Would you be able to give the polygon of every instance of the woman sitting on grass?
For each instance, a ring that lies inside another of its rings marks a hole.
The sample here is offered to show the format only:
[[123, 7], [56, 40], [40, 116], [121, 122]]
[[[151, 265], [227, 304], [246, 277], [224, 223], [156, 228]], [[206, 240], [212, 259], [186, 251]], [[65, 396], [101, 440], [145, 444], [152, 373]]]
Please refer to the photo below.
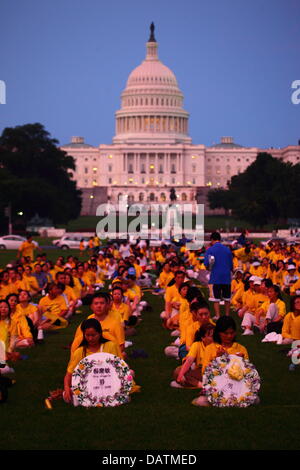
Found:
[[[10, 313], [11, 324], [10, 325], [10, 350], [13, 351], [17, 348], [29, 347], [34, 346], [34, 341], [32, 332], [30, 327], [34, 327], [32, 321], [28, 321], [24, 312], [20, 312], [19, 308], [20, 304], [18, 303], [21, 293], [19, 296], [15, 294], [10, 294], [6, 299], [10, 307], [11, 312]], [[26, 290], [21, 292], [26, 294], [28, 297], [29, 295]]]
[[102, 328], [100, 322], [93, 317], [82, 322], [81, 327], [84, 338], [79, 347], [72, 354], [67, 368], [67, 372], [64, 379], [64, 400], [70, 404], [72, 401], [72, 392], [71, 388], [72, 374], [78, 363], [85, 357], [91, 354], [102, 352], [109, 353], [120, 357], [118, 345], [113, 342], [106, 339], [102, 336]]
[[213, 335], [214, 327], [210, 322], [202, 325], [196, 333], [194, 341], [186, 357], [185, 358], [182, 366], [175, 369], [174, 374], [175, 381], [171, 382], [171, 386], [175, 388], [188, 387], [193, 387], [202, 388], [202, 365], [205, 349], [213, 340]]
[[300, 295], [291, 298], [291, 311], [285, 316], [282, 329], [282, 344], [287, 344], [291, 343], [295, 340], [300, 340]]
[[[213, 335], [213, 342], [205, 348], [202, 363], [202, 374], [204, 374], [206, 368], [210, 363], [210, 362], [224, 354], [230, 354], [240, 356], [248, 360], [249, 358], [248, 353], [245, 347], [235, 341], [236, 335], [236, 325], [234, 319], [228, 316], [222, 316], [217, 320], [215, 329]], [[208, 401], [205, 396], [201, 396], [192, 401], [192, 403], [197, 406], [208, 406]]]

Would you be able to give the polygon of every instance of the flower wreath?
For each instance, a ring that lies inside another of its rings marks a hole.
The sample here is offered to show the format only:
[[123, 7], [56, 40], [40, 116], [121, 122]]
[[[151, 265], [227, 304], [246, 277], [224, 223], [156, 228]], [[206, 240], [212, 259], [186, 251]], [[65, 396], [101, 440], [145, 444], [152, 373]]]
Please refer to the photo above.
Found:
[[[129, 393], [132, 387], [133, 378], [128, 365], [120, 358], [109, 353], [95, 353], [84, 358], [79, 362], [72, 375], [72, 391], [76, 398], [77, 405], [88, 407], [105, 407], [118, 406], [129, 402], [130, 400]], [[88, 376], [98, 362], [100, 354], [105, 358], [103, 361], [103, 368], [106, 365], [110, 365], [114, 368], [121, 383], [119, 391], [114, 394], [101, 397], [94, 396], [87, 390]], [[97, 355], [97, 359], [92, 357]]]
[[260, 385], [260, 378], [258, 373], [253, 364], [239, 356], [225, 354], [213, 360], [206, 368], [203, 377], [203, 388], [210, 404], [217, 407], [247, 407], [255, 403]]

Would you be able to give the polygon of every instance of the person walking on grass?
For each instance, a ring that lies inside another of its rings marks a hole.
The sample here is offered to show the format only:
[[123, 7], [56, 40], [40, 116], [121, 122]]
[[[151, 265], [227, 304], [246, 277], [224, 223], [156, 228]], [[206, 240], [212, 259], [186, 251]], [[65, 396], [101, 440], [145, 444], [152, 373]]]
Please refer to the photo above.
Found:
[[231, 288], [231, 273], [233, 269], [232, 254], [230, 249], [222, 244], [220, 233], [216, 232], [213, 232], [210, 237], [211, 245], [206, 251], [205, 255], [204, 264], [208, 270], [210, 268], [210, 277], [209, 284], [212, 284], [213, 290], [215, 319], [217, 320], [220, 316], [220, 301], [224, 299], [225, 305], [225, 314], [229, 316], [230, 310]]

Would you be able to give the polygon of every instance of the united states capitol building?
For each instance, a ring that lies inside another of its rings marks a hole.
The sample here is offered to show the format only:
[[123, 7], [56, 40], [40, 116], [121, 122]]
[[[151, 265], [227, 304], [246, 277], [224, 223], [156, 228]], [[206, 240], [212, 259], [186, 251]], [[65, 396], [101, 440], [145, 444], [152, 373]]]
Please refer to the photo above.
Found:
[[124, 90], [121, 95], [121, 108], [115, 112], [115, 135], [110, 145], [101, 144], [97, 147], [85, 143], [84, 137], [72, 137], [71, 143], [60, 147], [75, 159], [76, 169], [72, 176], [83, 193], [82, 215], [95, 215], [97, 206], [101, 203], [108, 202], [116, 204], [121, 196], [126, 196], [128, 203], [139, 202], [146, 204], [170, 201], [170, 189], [174, 188], [178, 204], [196, 203], [196, 196], [199, 203], [205, 203], [208, 190], [212, 188], [226, 187], [231, 177], [243, 171], [256, 159], [257, 153], [263, 151], [271, 153], [274, 157], [281, 158], [294, 164], [300, 162], [300, 145], [290, 145], [281, 149], [248, 147], [235, 143], [233, 137], [221, 137], [220, 143], [209, 146], [193, 144], [189, 132], [189, 114], [184, 108], [184, 97], [173, 72], [159, 60], [157, 44], [152, 23], [150, 37], [146, 45], [146, 56], [143, 62], [130, 73]]

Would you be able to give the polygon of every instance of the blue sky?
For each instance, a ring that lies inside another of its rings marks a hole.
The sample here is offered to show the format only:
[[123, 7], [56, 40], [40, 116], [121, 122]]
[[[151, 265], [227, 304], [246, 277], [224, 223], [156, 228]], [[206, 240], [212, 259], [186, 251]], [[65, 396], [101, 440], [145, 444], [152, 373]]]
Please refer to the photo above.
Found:
[[300, 106], [291, 103], [291, 83], [300, 78], [300, 2], [296, 0], [199, 0], [138, 0], [113, 0], [109, 2], [102, 0], [2, 0], [0, 8], [0, 79], [6, 82], [6, 105], [0, 105], [0, 133], [5, 128], [32, 122], [41, 122], [51, 134], [63, 144], [69, 142], [72, 135], [84, 136], [91, 145], [110, 144], [114, 133], [114, 112], [120, 107], [120, 96], [130, 72], [144, 59], [151, 20], [156, 24], [156, 38], [159, 44], [159, 57], [175, 74], [185, 98], [184, 108], [190, 112], [190, 134], [195, 144], [211, 145], [223, 136], [233, 136], [236, 142], [246, 146], [279, 147], [297, 143], [300, 138]]

